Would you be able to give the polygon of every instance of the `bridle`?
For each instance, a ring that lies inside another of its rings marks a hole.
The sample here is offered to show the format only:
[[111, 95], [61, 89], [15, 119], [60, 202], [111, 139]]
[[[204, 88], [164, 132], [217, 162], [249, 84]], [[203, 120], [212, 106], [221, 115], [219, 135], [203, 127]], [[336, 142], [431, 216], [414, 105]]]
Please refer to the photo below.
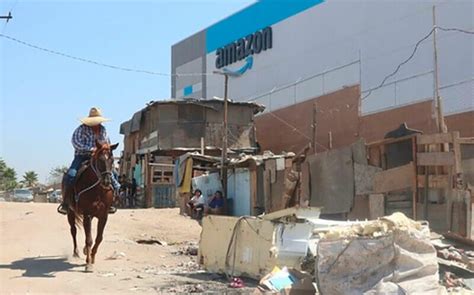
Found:
[[112, 172], [113, 171], [105, 171], [101, 172], [97, 167], [98, 157], [103, 151], [106, 147], [106, 145], [103, 145], [102, 147], [94, 152], [91, 157], [90, 166], [97, 178], [96, 182], [90, 186], [82, 190], [78, 193], [75, 195], [77, 195], [77, 199], [84, 193], [92, 189], [98, 185], [101, 184], [105, 176], [113, 177]]

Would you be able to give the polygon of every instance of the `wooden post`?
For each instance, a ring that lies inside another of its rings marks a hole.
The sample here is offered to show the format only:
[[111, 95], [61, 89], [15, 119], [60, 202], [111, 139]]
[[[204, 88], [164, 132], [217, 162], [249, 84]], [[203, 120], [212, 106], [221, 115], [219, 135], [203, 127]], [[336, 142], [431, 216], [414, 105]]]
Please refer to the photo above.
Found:
[[412, 202], [413, 220], [417, 220], [417, 197], [418, 193], [417, 170], [417, 162], [416, 153], [417, 155], [416, 137], [411, 138], [412, 144], [412, 155], [414, 172], [414, 176], [412, 194], [412, 198], [413, 198]]
[[443, 108], [441, 98], [439, 94], [439, 78], [438, 63], [437, 40], [437, 34], [436, 11], [436, 6], [432, 6], [433, 29], [433, 47], [434, 69], [434, 94], [437, 106], [438, 128], [438, 133], [446, 133], [447, 131], [446, 126], [444, 121]]
[[329, 144], [329, 149], [332, 149], [333, 142], [332, 133], [330, 130], [328, 133], [328, 138], [329, 142], [328, 146]]
[[317, 152], [316, 144], [317, 138], [317, 117], [316, 119], [317, 113], [317, 107], [316, 102], [314, 102], [313, 107], [312, 125], [312, 141], [313, 151], [315, 155]]
[[201, 155], [204, 155], [205, 153], [204, 138], [205, 137], [201, 137]]

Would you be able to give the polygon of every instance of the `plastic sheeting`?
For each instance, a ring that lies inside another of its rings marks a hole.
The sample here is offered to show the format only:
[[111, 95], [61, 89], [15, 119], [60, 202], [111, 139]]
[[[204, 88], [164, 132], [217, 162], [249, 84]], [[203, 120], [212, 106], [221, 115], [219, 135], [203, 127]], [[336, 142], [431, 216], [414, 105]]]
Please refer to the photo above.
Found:
[[429, 231], [425, 228], [415, 228], [412, 221], [406, 218], [409, 222], [395, 222], [387, 218], [367, 223], [359, 229], [355, 236], [347, 236], [351, 231], [347, 227], [320, 240], [317, 249], [318, 256], [316, 264], [316, 272], [319, 291], [323, 294], [443, 294], [443, 289], [438, 283], [438, 267], [436, 251], [429, 239]]

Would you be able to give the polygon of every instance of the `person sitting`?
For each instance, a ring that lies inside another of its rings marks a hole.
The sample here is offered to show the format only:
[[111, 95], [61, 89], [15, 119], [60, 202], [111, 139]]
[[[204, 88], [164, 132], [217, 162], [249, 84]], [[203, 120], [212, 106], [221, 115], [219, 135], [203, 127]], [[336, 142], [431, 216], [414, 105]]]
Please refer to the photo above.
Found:
[[214, 214], [219, 215], [224, 213], [224, 200], [223, 195], [221, 191], [216, 191], [210, 202], [209, 201], [208, 207], [206, 211], [207, 214]]
[[196, 212], [199, 215], [200, 212], [202, 214], [205, 208], [205, 204], [206, 204], [205, 198], [202, 194], [201, 190], [197, 189], [196, 189], [193, 196], [189, 202], [188, 201], [187, 206], [190, 210], [189, 215], [192, 217], [196, 217]]

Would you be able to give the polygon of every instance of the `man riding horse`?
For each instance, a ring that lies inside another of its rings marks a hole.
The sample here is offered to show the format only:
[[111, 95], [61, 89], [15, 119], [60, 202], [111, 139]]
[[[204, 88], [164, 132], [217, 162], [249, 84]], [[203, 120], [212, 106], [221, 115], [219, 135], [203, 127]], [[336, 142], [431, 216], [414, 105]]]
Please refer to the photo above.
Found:
[[[75, 150], [75, 155], [70, 167], [64, 177], [66, 189], [63, 193], [63, 200], [58, 210], [59, 213], [66, 215], [68, 209], [70, 198], [74, 196], [70, 195], [76, 193], [72, 188], [79, 170], [84, 162], [90, 159], [92, 154], [96, 149], [96, 142], [103, 143], [110, 143], [106, 130], [102, 123], [110, 120], [102, 116], [100, 109], [94, 107], [90, 109], [89, 116], [80, 120], [82, 123], [74, 132], [72, 138], [72, 144]], [[115, 175], [111, 179], [112, 185], [115, 192], [118, 192], [120, 186]], [[110, 206], [109, 213], [115, 213], [116, 208]]]

